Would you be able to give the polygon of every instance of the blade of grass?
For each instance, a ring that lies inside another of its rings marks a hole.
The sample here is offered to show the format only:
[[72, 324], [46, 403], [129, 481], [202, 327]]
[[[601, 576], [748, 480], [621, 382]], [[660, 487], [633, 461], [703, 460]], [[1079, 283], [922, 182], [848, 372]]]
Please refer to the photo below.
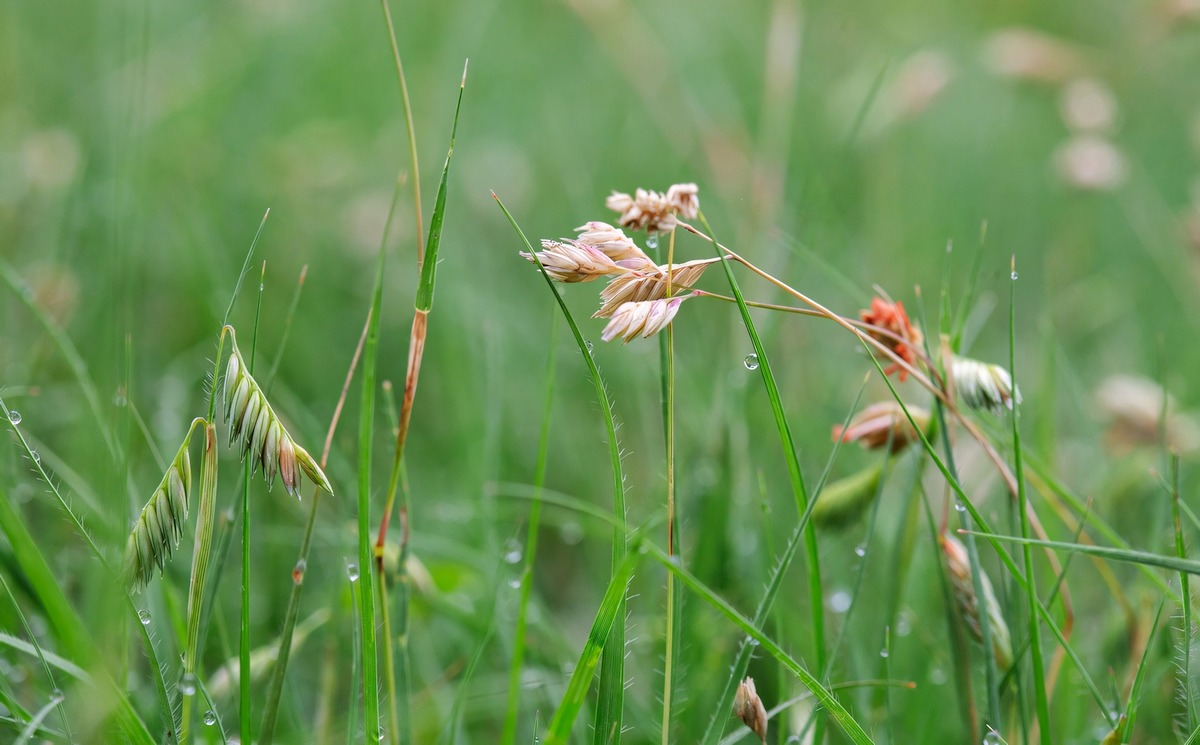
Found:
[[[1028, 543], [1023, 546], [1023, 560], [1026, 580], [1024, 586], [1028, 608], [1028, 628], [1036, 708], [1040, 735], [1044, 738], [1051, 737], [1049, 708], [1037, 610], [1036, 573], [1033, 566], [1033, 549]], [[1020, 403], [1014, 400], [1011, 409], [1011, 420], [1013, 447], [1013, 471], [1018, 487], [1018, 510], [1022, 537], [1028, 538], [1031, 532], [1028, 497], [1024, 476], [1019, 421]], [[1011, 266], [1009, 337], [1010, 372], [1013, 390], [1017, 390], [1017, 376], [1015, 342], [1016, 316], [1015, 287], [1017, 275], [1014, 255]]]
[[[738, 283], [713, 231], [704, 215], [700, 213], [698, 217], [719, 258], [732, 293], [736, 300], [742, 320], [758, 360], [759, 369], [772, 410], [783, 450], [798, 515], [807, 512], [809, 500], [790, 428], [787, 421], [776, 379], [772, 372], [768, 354], [760, 338]], [[804, 536], [807, 561], [811, 635], [817, 670], [825, 670], [827, 663], [823, 612], [824, 608], [819, 555], [815, 530], [809, 524]], [[822, 728], [819, 722], [814, 732], [814, 742], [821, 742], [823, 738]]]
[[528, 608], [532, 591], [533, 569], [536, 556], [543, 488], [547, 469], [550, 438], [551, 415], [553, 410], [557, 352], [556, 345], [557, 332], [560, 321], [557, 313], [551, 313], [551, 325], [548, 334], [548, 351], [543, 387], [544, 399], [532, 496], [529, 510], [526, 541], [524, 551], [525, 558], [521, 578], [521, 590], [509, 670], [506, 712], [501, 742], [507, 745], [514, 744], [519, 713], [521, 672], [526, 648], [525, 642], [528, 620]]
[[[615, 578], [618, 567], [623, 565], [628, 550], [623, 470], [612, 405], [590, 348], [557, 288], [541, 264], [536, 251], [504, 204], [493, 192], [493, 197], [529, 252], [534, 258], [542, 275], [560, 308], [589, 370], [602, 411], [606, 431], [612, 474], [613, 516], [617, 522], [613, 532], [612, 569]], [[622, 622], [613, 625], [604, 648], [594, 729], [594, 742], [598, 745], [605, 743], [613, 733], [620, 734], [624, 700], [625, 602], [622, 596], [617, 616]]]
[[976, 530], [974, 534], [990, 540], [1044, 547], [1062, 551], [1073, 551], [1100, 557], [1112, 561], [1158, 567], [1192, 575], [1200, 575], [1200, 561], [1156, 554], [1148, 552], [1093, 545], [1031, 539]]
[[14, 745], [25, 745], [30, 742], [35, 735], [41, 730], [42, 723], [52, 710], [60, 707], [63, 699], [61, 691], [51, 695], [50, 700], [37, 711], [30, 719], [26, 726], [18, 738], [14, 741]]
[[1159, 604], [1153, 621], [1150, 628], [1150, 638], [1147, 639], [1143, 652], [1126, 705], [1124, 721], [1124, 726], [1121, 733], [1120, 742], [1124, 743], [1130, 741], [1134, 728], [1137, 711], [1140, 700], [1142, 687], [1148, 667], [1147, 663], [1152, 646], [1153, 637], [1158, 627], [1162, 612], [1167, 600], [1165, 596]]
[[[434, 204], [427, 245], [428, 256], [419, 258], [419, 281], [410, 336], [405, 384], [396, 436], [396, 446], [386, 500], [375, 546], [380, 582], [385, 581], [382, 570], [382, 553], [404, 460], [404, 454], [427, 336], [428, 316], [432, 309], [440, 247], [445, 217], [448, 182], [465, 87], [467, 66], [465, 62], [463, 70], [453, 119], [449, 146]], [[408, 537], [411, 533], [409, 495], [405, 489], [403, 503], [400, 507], [401, 531], [399, 613], [401, 648], [402, 657], [399, 667], [402, 674], [399, 690], [393, 676], [395, 667], [391, 660], [391, 641], [390, 612], [387, 619], [388, 689], [392, 703], [391, 720], [395, 728], [404, 727], [396, 734], [400, 742], [411, 742], [411, 695], [408, 674], [408, 622], [409, 584], [407, 574]], [[389, 12], [388, 23], [391, 29]]]
[[761, 649], [781, 663], [799, 679], [813, 694], [853, 743], [869, 745], [872, 741], [863, 728], [833, 695], [810, 673], [798, 662], [787, 653], [773, 640], [762, 632], [751, 620], [746, 618], [686, 569], [675, 562], [659, 547], [645, 540], [641, 545], [646, 552], [679, 578], [683, 584], [693, 591], [703, 600], [724, 615], [759, 645]]
[[29, 643], [42, 667], [52, 691], [58, 692], [59, 696], [52, 694], [52, 704], [57, 699], [55, 707], [62, 722], [63, 729], [68, 741], [73, 740], [69, 721], [62, 703], [64, 699], [61, 695], [61, 691], [57, 683], [52, 669], [43, 650], [31, 628], [25, 615], [7, 582], [1, 573], [0, 580], [16, 614], [30, 641]]
[[[1179, 577], [1182, 601], [1182, 650], [1181, 691], [1185, 709], [1184, 716], [1185, 731], [1190, 731], [1196, 726], [1197, 718], [1195, 697], [1191, 695], [1192, 691], [1191, 662], [1192, 638], [1191, 594], [1187, 574], [1180, 572]], [[1176, 556], [1181, 559], [1186, 559], [1186, 549], [1180, 512], [1180, 457], [1177, 452], [1170, 456], [1170, 479]]]
[[[202, 603], [212, 549], [217, 479], [217, 440], [215, 426], [211, 421], [205, 425], [204, 454], [201, 466], [195, 544], [189, 586], [187, 635], [183, 666], [183, 676], [178, 687], [182, 695], [182, 715], [180, 725], [180, 743], [189, 742], [191, 704], [194, 697], [196, 684], [196, 668], [199, 650]], [[216, 386], [216, 379], [214, 375], [214, 390]]]
[[[239, 729], [241, 742], [252, 743], [251, 673], [250, 606], [251, 595], [250, 556], [251, 518], [249, 504], [249, 488], [252, 458], [245, 458], [243, 465], [241, 504], [242, 542], [241, 549], [241, 603], [239, 639]], [[263, 260], [261, 267], [260, 279], [247, 369], [250, 375], [254, 373], [259, 325], [261, 313], [266, 264]], [[224, 740], [223, 729], [221, 735]]]
[[[669, 555], [678, 560], [677, 550], [675, 504], [675, 393], [674, 328], [672, 323], [667, 326], [665, 335], [660, 336], [661, 369], [666, 459], [667, 550]], [[676, 631], [681, 627], [680, 608], [676, 606], [677, 581], [669, 572], [666, 576], [666, 619], [662, 706], [661, 745], [669, 745], [674, 678], [674, 664], [678, 650], [679, 638]], [[672, 228], [669, 241], [666, 297], [673, 296], [671, 283], [676, 233]]]
[[568, 742], [575, 721], [584, 702], [598, 663], [602, 654], [611, 644], [613, 628], [623, 622], [625, 597], [633, 571], [642, 558], [641, 554], [635, 551], [627, 554], [614, 570], [597, 612], [586, 642], [570, 679], [563, 697], [549, 725], [544, 741], [546, 745], [558, 745]]

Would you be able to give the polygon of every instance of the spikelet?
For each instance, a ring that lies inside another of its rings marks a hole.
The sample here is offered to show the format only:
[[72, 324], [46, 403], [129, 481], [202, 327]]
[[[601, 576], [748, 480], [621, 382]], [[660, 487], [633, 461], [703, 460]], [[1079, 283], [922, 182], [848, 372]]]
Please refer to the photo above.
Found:
[[[847, 443], [856, 442], [866, 449], [877, 449], [889, 446], [892, 454], [899, 453], [915, 442], [919, 442], [920, 438], [902, 407], [894, 401], [885, 401], [868, 406], [852, 418], [846, 428], [836, 424], [833, 430], [833, 440]], [[921, 407], [910, 405], [906, 407], [913, 420], [922, 430], [928, 430], [933, 420], [929, 412]]]
[[621, 305], [613, 315], [603, 331], [601, 338], [606, 342], [621, 337], [625, 343], [640, 335], [645, 339], [660, 331], [671, 323], [683, 301], [691, 296], [686, 295], [641, 302], [628, 302]]
[[600, 250], [615, 262], [632, 269], [654, 268], [654, 264], [650, 257], [618, 228], [602, 221], [591, 221], [575, 229], [580, 233], [577, 240], [578, 243], [594, 247]]
[[621, 214], [617, 224], [623, 227], [628, 227], [637, 230], [644, 229], [651, 233], [669, 231], [677, 225], [679, 215], [689, 219], [695, 218], [699, 210], [698, 187], [693, 183], [671, 185], [666, 194], [638, 188], [633, 196], [628, 194], [614, 191], [606, 200], [606, 207]]
[[270, 487], [278, 473], [288, 493], [299, 498], [302, 471], [318, 486], [333, 495], [330, 483], [320, 467], [307, 451], [293, 440], [271, 407], [262, 389], [249, 373], [237, 344], [233, 328], [227, 325], [232, 347], [224, 377], [225, 418], [229, 428], [229, 443], [240, 442], [243, 460], [249, 454], [253, 471], [262, 468], [264, 478]]
[[968, 358], [954, 357], [951, 363], [950, 374], [959, 398], [968, 406], [975, 409], [987, 410], [997, 414], [1013, 408], [1014, 402], [1019, 405], [1022, 401], [1020, 391], [1014, 388], [1009, 372], [1003, 367]]
[[878, 493], [884, 465], [882, 460], [855, 473], [825, 485], [819, 494], [811, 516], [814, 524], [834, 528], [843, 527], [853, 522], [863, 515]]
[[[610, 318], [624, 303], [658, 300], [666, 297], [668, 286], [667, 265], [656, 266], [652, 263], [645, 269], [626, 273], [613, 279], [601, 292], [601, 306], [592, 318]], [[687, 289], [697, 282], [708, 266], [721, 259], [714, 258], [692, 261], [673, 265], [670, 272], [670, 281], [672, 292]]]
[[734, 701], [734, 714], [765, 743], [766, 741], [768, 723], [766, 710], [756, 691], [754, 680], [747, 676], [738, 686]]
[[124, 569], [127, 586], [138, 592], [149, 583], [155, 570], [162, 571], [181, 538], [187, 518], [193, 479], [189, 451], [191, 433], [197, 423], [203, 423], [204, 419], [196, 419], [156, 489], [144, 507], [127, 542], [124, 560]]
[[[943, 534], [938, 538], [946, 560], [956, 605], [972, 637], [979, 642], [983, 642], [979, 599], [976, 595], [969, 555], [965, 547], [955, 538]], [[983, 594], [983, 608], [987, 615], [994, 659], [1001, 670], [1007, 670], [1013, 663], [1010, 633], [988, 575], [981, 570], [979, 579]]]
[[589, 282], [603, 276], [623, 273], [628, 270], [619, 265], [602, 250], [595, 246], [574, 240], [556, 241], [543, 239], [541, 243], [543, 250], [534, 255], [527, 252], [520, 252], [521, 256], [532, 263], [540, 263], [548, 276], [558, 282], [567, 283]]

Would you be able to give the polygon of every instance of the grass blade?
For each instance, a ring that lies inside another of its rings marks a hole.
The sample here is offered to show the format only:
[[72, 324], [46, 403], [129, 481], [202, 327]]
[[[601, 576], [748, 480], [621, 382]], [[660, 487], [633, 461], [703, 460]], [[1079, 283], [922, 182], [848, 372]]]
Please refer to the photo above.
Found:
[[[542, 275], [560, 307], [588, 368], [600, 403], [606, 428], [612, 475], [613, 515], [617, 522], [613, 535], [612, 566], [615, 578], [618, 567], [623, 565], [627, 551], [627, 537], [623, 471], [612, 406], [592, 353], [556, 286], [542, 266], [535, 250], [509, 211], [493, 192], [496, 202], [542, 271]], [[624, 698], [625, 606], [623, 596], [617, 613], [622, 622], [612, 626], [608, 640], [604, 649], [594, 733], [596, 743], [607, 742], [608, 733], [620, 733]]]
[[569, 681], [566, 692], [548, 728], [544, 742], [548, 745], [557, 745], [568, 742], [575, 721], [584, 702], [602, 652], [611, 646], [611, 630], [618, 625], [618, 619], [623, 618], [626, 591], [634, 569], [641, 559], [641, 554], [631, 551], [615, 569], [599, 607], [586, 643]]

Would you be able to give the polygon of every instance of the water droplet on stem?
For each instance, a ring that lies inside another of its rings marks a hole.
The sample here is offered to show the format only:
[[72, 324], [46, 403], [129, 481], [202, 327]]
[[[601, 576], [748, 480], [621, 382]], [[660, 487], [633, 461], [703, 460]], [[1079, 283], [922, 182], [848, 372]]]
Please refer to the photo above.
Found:
[[747, 370], [756, 370], [759, 366], [759, 360], [757, 354], [751, 353], [744, 358], [743, 363]]

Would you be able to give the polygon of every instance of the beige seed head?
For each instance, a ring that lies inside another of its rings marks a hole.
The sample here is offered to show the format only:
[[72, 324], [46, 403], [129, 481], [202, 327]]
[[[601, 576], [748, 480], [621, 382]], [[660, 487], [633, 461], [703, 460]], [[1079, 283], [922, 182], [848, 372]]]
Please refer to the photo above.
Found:
[[1019, 390], [1015, 390], [1009, 372], [1003, 367], [967, 358], [956, 357], [952, 360], [950, 373], [954, 387], [962, 401], [971, 408], [987, 410], [997, 413], [1012, 409], [1014, 404], [1020, 404], [1022, 400]]
[[599, 221], [591, 221], [575, 229], [579, 234], [578, 243], [597, 248], [614, 261], [629, 269], [638, 269], [654, 266], [653, 261], [620, 229]]
[[[665, 298], [668, 290], [667, 265], [655, 266], [651, 264], [652, 269], [648, 271], [629, 272], [613, 279], [601, 293], [602, 307], [592, 316], [599, 318], [612, 316], [621, 305], [631, 302], [641, 302]], [[708, 266], [720, 260], [714, 259], [697, 260], [674, 265], [670, 273], [670, 282], [672, 293], [691, 288], [700, 278]]]
[[[901, 406], [896, 401], [886, 401], [869, 405], [851, 419], [848, 426], [843, 429], [840, 425], [834, 426], [833, 439], [845, 442], [857, 442], [866, 449], [878, 449], [890, 445], [890, 453], [898, 453], [920, 439]], [[924, 430], [928, 427], [930, 420], [930, 413], [920, 407], [909, 405], [907, 410], [917, 424]]]
[[734, 702], [734, 712], [744, 724], [756, 734], [762, 742], [766, 742], [768, 722], [765, 708], [756, 691], [755, 683], [752, 678], [746, 677], [738, 686]]
[[320, 467], [293, 439], [273, 410], [260, 386], [249, 373], [239, 350], [232, 327], [226, 327], [229, 331], [232, 348], [224, 377], [225, 419], [229, 426], [229, 442], [240, 442], [243, 458], [250, 456], [253, 471], [262, 468], [264, 478], [270, 488], [276, 476], [280, 475], [286, 491], [299, 499], [302, 471], [319, 487], [332, 494], [330, 483]]
[[521, 256], [532, 263], [540, 262], [546, 273], [554, 280], [565, 283], [588, 282], [603, 276], [622, 273], [628, 270], [620, 266], [599, 248], [577, 241], [568, 240], [563, 242], [543, 239], [541, 243], [544, 250], [537, 253], [536, 258], [528, 252], [521, 252]]
[[620, 336], [626, 343], [639, 335], [646, 338], [662, 330], [672, 321], [683, 301], [691, 296], [686, 295], [649, 301], [624, 303], [614, 313], [602, 333], [602, 340], [608, 342]]
[[618, 222], [619, 226], [652, 232], [664, 232], [672, 229], [678, 224], [677, 216], [681, 215], [689, 219], [694, 218], [699, 211], [698, 189], [694, 183], [672, 185], [665, 194], [654, 191], [637, 188], [633, 197], [628, 194], [614, 191], [606, 200], [606, 207], [621, 214]]

